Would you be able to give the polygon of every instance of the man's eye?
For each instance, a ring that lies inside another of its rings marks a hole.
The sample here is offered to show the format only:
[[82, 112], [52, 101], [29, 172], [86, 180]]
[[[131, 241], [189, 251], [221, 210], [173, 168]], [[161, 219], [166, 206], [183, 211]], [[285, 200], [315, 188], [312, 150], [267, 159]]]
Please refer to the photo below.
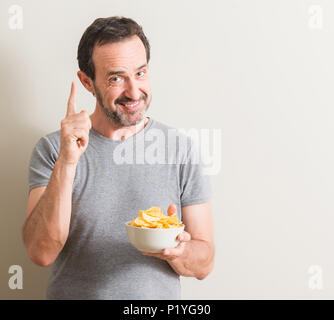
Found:
[[144, 71], [140, 71], [136, 74], [140, 77], [142, 77], [146, 74], [145, 73]]
[[112, 82], [118, 82], [122, 79], [121, 78], [117, 76], [112, 78], [109, 80]]

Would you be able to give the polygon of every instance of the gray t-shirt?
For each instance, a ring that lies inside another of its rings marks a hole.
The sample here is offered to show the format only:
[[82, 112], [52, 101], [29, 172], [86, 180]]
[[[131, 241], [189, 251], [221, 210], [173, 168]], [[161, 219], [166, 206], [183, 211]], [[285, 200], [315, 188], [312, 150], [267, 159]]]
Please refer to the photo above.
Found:
[[[90, 130], [88, 147], [79, 160], [73, 185], [71, 218], [68, 238], [64, 247], [51, 267], [51, 275], [48, 282], [46, 298], [52, 299], [180, 299], [180, 285], [179, 276], [166, 261], [153, 257], [143, 255], [129, 243], [124, 223], [138, 216], [138, 210], [145, 210], [153, 206], [159, 206], [166, 215], [169, 204], [175, 204], [178, 210], [178, 218], [181, 219], [181, 207], [210, 201], [211, 189], [208, 177], [203, 174], [203, 166], [199, 156], [198, 148], [193, 139], [176, 129], [149, 118], [147, 125], [135, 135], [125, 140], [116, 141], [101, 135], [93, 129]], [[31, 155], [29, 170], [29, 191], [34, 188], [48, 185], [60, 148], [60, 129], [39, 139]]]

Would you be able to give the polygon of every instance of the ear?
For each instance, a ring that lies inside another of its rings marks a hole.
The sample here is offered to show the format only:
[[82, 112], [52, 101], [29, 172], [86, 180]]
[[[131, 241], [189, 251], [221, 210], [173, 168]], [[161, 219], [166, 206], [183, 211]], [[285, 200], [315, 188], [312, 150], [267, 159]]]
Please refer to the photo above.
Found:
[[92, 79], [86, 75], [84, 71], [79, 70], [77, 73], [77, 75], [80, 81], [85, 88], [95, 96], [95, 91]]

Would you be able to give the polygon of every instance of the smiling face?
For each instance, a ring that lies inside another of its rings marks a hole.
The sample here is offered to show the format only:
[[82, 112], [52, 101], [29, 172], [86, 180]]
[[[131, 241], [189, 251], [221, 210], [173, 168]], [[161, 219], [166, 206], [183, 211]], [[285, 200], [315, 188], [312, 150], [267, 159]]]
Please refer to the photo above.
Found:
[[95, 69], [95, 79], [93, 84], [97, 102], [113, 125], [118, 127], [133, 126], [141, 122], [144, 118], [147, 110], [151, 101], [151, 95], [145, 47], [139, 37], [135, 35], [120, 42], [105, 44], [101, 46], [95, 45], [93, 52], [93, 61]]

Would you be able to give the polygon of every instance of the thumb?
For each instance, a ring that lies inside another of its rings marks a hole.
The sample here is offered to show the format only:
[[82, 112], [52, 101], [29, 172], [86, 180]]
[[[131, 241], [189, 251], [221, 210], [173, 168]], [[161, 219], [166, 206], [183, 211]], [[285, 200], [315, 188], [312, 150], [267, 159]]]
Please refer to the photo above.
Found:
[[169, 206], [167, 210], [168, 215], [170, 216], [175, 214], [176, 216], [177, 212], [177, 209], [175, 205], [173, 204], [169, 205]]

